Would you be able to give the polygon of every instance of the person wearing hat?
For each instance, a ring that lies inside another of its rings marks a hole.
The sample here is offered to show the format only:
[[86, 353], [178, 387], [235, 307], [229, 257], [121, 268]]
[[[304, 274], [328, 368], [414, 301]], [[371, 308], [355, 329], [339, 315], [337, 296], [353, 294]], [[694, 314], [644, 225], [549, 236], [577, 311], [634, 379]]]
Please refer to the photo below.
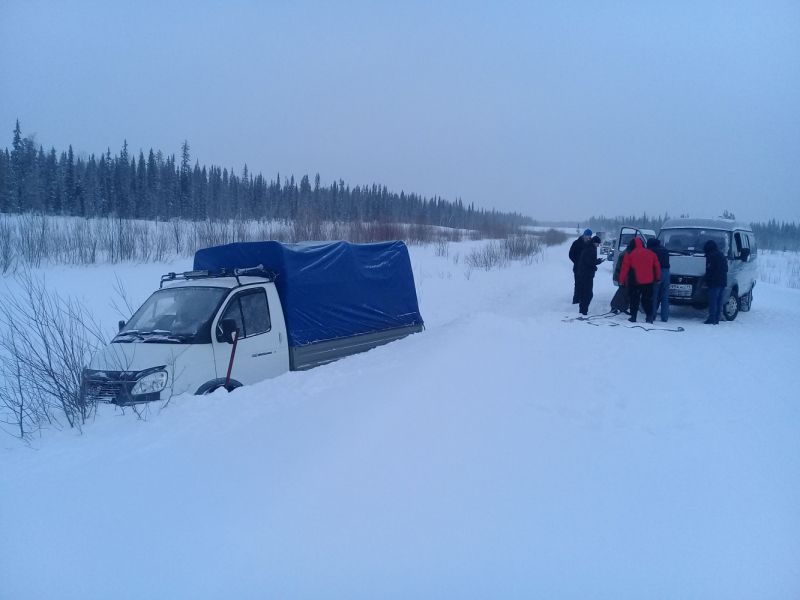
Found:
[[[619, 278], [619, 286], [628, 285], [630, 297], [630, 316], [629, 321], [636, 322], [640, 299], [646, 314], [646, 323], [654, 323], [653, 304], [653, 284], [661, 279], [661, 268], [656, 254], [645, 247], [641, 238], [637, 237], [633, 239], [636, 248], [624, 256]], [[630, 273], [632, 279], [627, 279]]]
[[706, 270], [705, 277], [709, 290], [709, 309], [708, 318], [703, 322], [706, 324], [719, 324], [722, 307], [723, 295], [727, 285], [728, 262], [725, 256], [718, 248], [717, 243], [713, 240], [708, 240], [704, 245], [703, 249], [706, 259]]
[[601, 258], [597, 259], [597, 249], [601, 242], [599, 236], [593, 236], [583, 250], [577, 266], [577, 277], [580, 282], [581, 295], [579, 303], [579, 312], [585, 316], [588, 314], [588, 308], [593, 296], [593, 281], [598, 265], [602, 263], [605, 259]]
[[591, 229], [586, 229], [581, 237], [580, 235], [572, 244], [569, 251], [569, 257], [573, 264], [574, 283], [573, 304], [579, 304], [582, 294], [580, 287], [581, 284], [578, 275], [578, 264], [581, 258], [583, 251], [587, 246], [591, 246], [590, 242], [592, 235]]

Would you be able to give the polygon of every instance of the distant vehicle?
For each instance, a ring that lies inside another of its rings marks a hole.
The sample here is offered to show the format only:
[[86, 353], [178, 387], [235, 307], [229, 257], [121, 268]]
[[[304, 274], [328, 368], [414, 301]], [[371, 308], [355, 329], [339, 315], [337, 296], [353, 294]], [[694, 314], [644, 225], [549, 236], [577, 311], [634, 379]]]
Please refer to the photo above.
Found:
[[755, 236], [749, 224], [725, 219], [694, 219], [685, 218], [666, 220], [660, 231], [658, 238], [670, 254], [670, 303], [692, 305], [699, 309], [708, 306], [708, 287], [705, 281], [705, 259], [703, 247], [707, 241], [714, 240], [718, 248], [728, 259], [728, 283], [723, 295], [723, 315], [728, 322], [734, 320], [740, 311], [747, 312], [751, 308], [754, 287], [757, 280], [757, 246]]
[[608, 254], [613, 251], [612, 244], [613, 246], [613, 239], [607, 239], [601, 243], [600, 250], [599, 249], [600, 254]]
[[287, 371], [304, 370], [382, 345], [423, 329], [407, 246], [401, 241], [368, 244], [330, 243], [284, 244], [269, 242], [234, 243], [197, 251], [192, 272], [163, 275], [160, 286], [126, 323], [121, 320], [118, 334], [83, 372], [81, 398], [125, 405], [168, 399], [181, 393], [206, 394], [223, 387], [229, 390], [281, 375]]

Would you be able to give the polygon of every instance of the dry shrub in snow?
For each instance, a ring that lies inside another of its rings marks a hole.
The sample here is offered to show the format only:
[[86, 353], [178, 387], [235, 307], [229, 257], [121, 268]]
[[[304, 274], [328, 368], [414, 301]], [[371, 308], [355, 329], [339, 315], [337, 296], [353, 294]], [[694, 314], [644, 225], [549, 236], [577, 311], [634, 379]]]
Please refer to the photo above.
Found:
[[504, 251], [507, 255], [509, 260], [521, 260], [529, 264], [538, 258], [541, 253], [541, 242], [539, 236], [529, 235], [513, 235], [502, 241], [501, 246]]
[[478, 248], [474, 248], [468, 252], [464, 258], [464, 261], [469, 268], [482, 269], [488, 271], [495, 267], [502, 268], [507, 267], [510, 259], [499, 242], [492, 240]]
[[546, 246], [553, 246], [560, 245], [566, 242], [568, 238], [567, 234], [561, 230], [551, 228], [542, 233], [538, 234], [541, 239]]
[[782, 252], [763, 250], [759, 253], [758, 262], [759, 280], [768, 283], [778, 284], [795, 289], [800, 289], [800, 253], [794, 252]]
[[530, 264], [538, 260], [543, 253], [542, 244], [538, 236], [532, 234], [511, 235], [507, 238], [499, 241], [492, 240], [481, 246], [470, 250], [463, 258], [470, 274], [472, 269], [482, 269], [488, 271], [494, 268], [504, 268], [509, 266], [510, 262], [515, 260], [522, 261], [526, 264]]
[[96, 407], [81, 403], [80, 392], [82, 370], [96, 351], [104, 345], [106, 337], [98, 324], [81, 304], [73, 299], [65, 299], [47, 289], [43, 280], [25, 274], [15, 277], [21, 291], [0, 296], [0, 419], [0, 424], [10, 433], [23, 439], [28, 439], [43, 427], [67, 425], [80, 428]]

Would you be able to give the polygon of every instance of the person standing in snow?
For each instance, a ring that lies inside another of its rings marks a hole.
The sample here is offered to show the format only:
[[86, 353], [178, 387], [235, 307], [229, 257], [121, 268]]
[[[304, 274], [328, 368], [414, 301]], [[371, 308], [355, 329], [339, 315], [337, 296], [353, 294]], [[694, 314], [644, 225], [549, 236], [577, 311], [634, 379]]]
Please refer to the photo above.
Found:
[[574, 287], [572, 304], [580, 304], [581, 294], [580, 285], [578, 274], [578, 263], [581, 257], [583, 250], [590, 244], [590, 240], [592, 236], [592, 230], [586, 229], [582, 236], [578, 237], [572, 244], [569, 251], [569, 257], [573, 264]]
[[580, 284], [581, 295], [579, 303], [579, 310], [582, 315], [586, 316], [588, 313], [588, 308], [593, 296], [593, 280], [597, 269], [597, 265], [601, 264], [605, 259], [601, 258], [597, 259], [597, 249], [601, 242], [600, 237], [594, 236], [586, 246], [582, 252], [578, 263], [576, 276]]
[[647, 241], [647, 248], [656, 254], [658, 259], [661, 271], [661, 281], [653, 284], [653, 318], [658, 313], [659, 303], [661, 308], [661, 322], [667, 322], [669, 317], [669, 297], [670, 275], [670, 262], [669, 251], [663, 247], [660, 241], [656, 238], [652, 238]]
[[704, 245], [703, 249], [706, 259], [706, 272], [705, 277], [709, 290], [709, 312], [705, 324], [718, 324], [720, 320], [720, 315], [722, 308], [722, 296], [724, 291], [727, 286], [727, 279], [728, 265], [725, 257], [718, 247], [714, 240], [708, 240]]
[[[634, 241], [635, 249], [625, 255], [619, 277], [619, 285], [629, 285], [630, 301], [630, 322], [636, 322], [640, 301], [645, 311], [647, 323], [653, 323], [653, 283], [660, 280], [661, 276], [660, 266], [657, 256], [652, 252], [645, 248], [641, 238], [635, 237]], [[631, 280], [626, 279], [631, 273]]]
[[619, 285], [619, 277], [624, 260], [624, 256], [628, 253], [632, 252], [636, 247], [633, 239], [631, 239], [625, 249], [621, 251], [616, 261], [613, 274], [613, 279], [619, 286], [611, 302], [611, 310], [617, 314], [624, 312], [629, 314], [630, 301], [629, 286]]

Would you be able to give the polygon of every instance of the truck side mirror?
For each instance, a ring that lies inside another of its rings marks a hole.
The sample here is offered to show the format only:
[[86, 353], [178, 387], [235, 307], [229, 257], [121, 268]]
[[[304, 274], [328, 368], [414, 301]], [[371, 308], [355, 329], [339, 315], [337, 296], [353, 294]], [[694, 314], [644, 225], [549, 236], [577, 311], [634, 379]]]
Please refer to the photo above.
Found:
[[740, 258], [743, 262], [747, 262], [749, 258], [750, 254], [750, 249], [748, 248], [742, 248], [740, 252]]
[[126, 323], [126, 321], [124, 320], [119, 320], [118, 325], [119, 331], [121, 332], [124, 327]]
[[233, 337], [238, 328], [235, 319], [222, 319], [219, 324], [219, 327], [222, 333], [217, 335], [218, 341], [233, 344]]

